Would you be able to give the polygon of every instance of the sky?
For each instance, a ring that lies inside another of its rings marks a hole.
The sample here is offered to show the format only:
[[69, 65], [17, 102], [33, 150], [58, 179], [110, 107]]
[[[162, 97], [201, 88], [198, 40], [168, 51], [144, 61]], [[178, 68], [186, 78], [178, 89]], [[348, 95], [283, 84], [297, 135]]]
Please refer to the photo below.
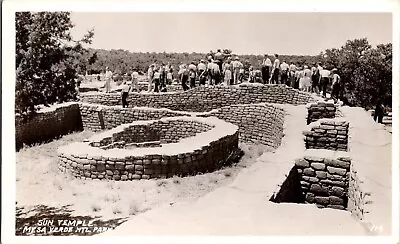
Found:
[[74, 38], [78, 39], [89, 29], [94, 28], [95, 34], [91, 47], [106, 49], [123, 49], [135, 52], [199, 52], [204, 53], [212, 50], [228, 48], [237, 54], [272, 54], [315, 55], [328, 48], [340, 48], [348, 39], [362, 38], [366, 37], [372, 45], [392, 42], [392, 13], [265, 13], [177, 13], [169, 12], [165, 13], [105, 12], [72, 12], [71, 19], [75, 26], [72, 31]]

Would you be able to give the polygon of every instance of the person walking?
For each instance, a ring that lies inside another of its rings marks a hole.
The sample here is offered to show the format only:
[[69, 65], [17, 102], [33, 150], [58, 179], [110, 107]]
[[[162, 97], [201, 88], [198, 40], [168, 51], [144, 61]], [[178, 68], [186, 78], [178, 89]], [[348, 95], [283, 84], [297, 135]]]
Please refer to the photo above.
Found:
[[319, 82], [321, 86], [322, 92], [322, 97], [325, 98], [326, 98], [326, 93], [327, 87], [329, 83], [330, 70], [329, 72], [326, 68], [326, 66], [324, 66], [322, 70], [320, 72], [320, 78]]
[[111, 82], [113, 74], [109, 69], [109, 67], [106, 67], [105, 78], [106, 81], [105, 84], [106, 93], [110, 93], [111, 91]]
[[127, 100], [131, 87], [126, 83], [128, 82], [124, 81], [122, 87], [121, 94], [122, 106], [123, 108], [128, 107], [128, 103]]
[[272, 68], [272, 63], [267, 54], [265, 54], [262, 63], [261, 71], [262, 73], [262, 79], [264, 84], [267, 84], [270, 78], [270, 72]]
[[278, 54], [275, 54], [275, 59], [273, 64], [272, 71], [271, 84], [279, 84], [279, 76], [280, 62], [278, 58]]
[[285, 85], [290, 86], [290, 82], [288, 78], [289, 66], [285, 61], [284, 59], [280, 66], [281, 74], [281, 84], [287, 84]]

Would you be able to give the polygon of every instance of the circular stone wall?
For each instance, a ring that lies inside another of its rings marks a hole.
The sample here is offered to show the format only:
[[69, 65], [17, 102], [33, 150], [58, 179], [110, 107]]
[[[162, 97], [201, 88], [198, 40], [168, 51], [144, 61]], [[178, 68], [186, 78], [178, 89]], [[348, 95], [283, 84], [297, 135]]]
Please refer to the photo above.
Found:
[[[172, 177], [174, 175], [187, 175], [211, 171], [231, 162], [238, 152], [238, 126], [229, 123], [214, 117], [203, 118], [197, 117], [174, 117], [150, 121], [139, 121], [129, 124], [124, 124], [105, 132], [96, 135], [89, 139], [89, 142], [77, 142], [58, 148], [58, 159], [60, 171], [69, 173], [78, 178], [118, 180], [129, 180]], [[137, 136], [141, 133], [143, 137]]]

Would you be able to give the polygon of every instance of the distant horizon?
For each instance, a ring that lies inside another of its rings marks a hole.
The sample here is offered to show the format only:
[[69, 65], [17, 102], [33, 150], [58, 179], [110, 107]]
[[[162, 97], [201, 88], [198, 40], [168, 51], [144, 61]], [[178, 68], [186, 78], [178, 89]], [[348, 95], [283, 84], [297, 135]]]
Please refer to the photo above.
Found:
[[132, 52], [153, 53], [207, 53], [211, 50], [230, 48], [237, 55], [272, 55], [276, 53], [283, 55], [314, 56], [327, 49], [334, 48], [339, 48], [345, 44], [347, 40], [366, 38], [373, 47], [379, 44], [393, 43], [392, 30], [392, 13], [278, 13], [274, 12], [260, 13], [219, 13], [209, 12], [205, 13], [169, 12], [154, 13], [150, 12], [119, 12], [115, 13], [99, 12], [71, 12], [71, 20], [75, 26], [71, 32], [75, 39], [79, 39], [87, 30], [94, 28], [94, 36], [91, 48], [109, 50], [123, 49]]

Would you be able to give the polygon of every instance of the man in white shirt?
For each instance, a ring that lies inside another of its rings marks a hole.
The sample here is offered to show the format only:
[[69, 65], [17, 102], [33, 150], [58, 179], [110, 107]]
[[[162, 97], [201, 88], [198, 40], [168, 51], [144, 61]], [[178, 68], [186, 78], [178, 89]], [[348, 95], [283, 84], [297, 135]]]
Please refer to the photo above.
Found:
[[263, 83], [266, 84], [268, 83], [270, 77], [270, 73], [272, 68], [272, 63], [270, 59], [269, 59], [267, 54], [265, 54], [262, 63], [262, 75]]
[[278, 84], [279, 82], [279, 76], [280, 62], [278, 58], [278, 54], [275, 54], [275, 59], [273, 64], [272, 71], [271, 83], [274, 84]]
[[106, 82], [105, 83], [106, 93], [107, 93], [111, 92], [111, 82], [113, 73], [109, 70], [109, 67], [106, 67], [105, 78]]
[[122, 102], [122, 106], [123, 108], [128, 107], [128, 104], [127, 99], [129, 94], [130, 88], [130, 87], [127, 83], [125, 80], [122, 86], [121, 97]]
[[134, 90], [137, 92], [140, 92], [138, 85], [138, 76], [139, 76], [138, 72], [135, 71], [137, 70], [134, 70], [131, 75], [131, 91]]
[[326, 90], [329, 83], [329, 81], [330, 71], [327, 70], [325, 66], [324, 66], [322, 70], [320, 72], [320, 80], [319, 82], [321, 86], [323, 94], [322, 93], [323, 98], [326, 98]]
[[239, 57], [235, 57], [235, 59], [232, 64], [233, 70], [233, 81], [234, 85], [238, 84], [240, 69], [241, 65], [242, 65], [240, 61], [239, 62]]
[[336, 103], [339, 98], [340, 84], [340, 77], [337, 73], [337, 69], [335, 67], [332, 71], [333, 75], [332, 88], [332, 96], [330, 96], [334, 99], [335, 103]]
[[290, 86], [290, 83], [288, 83], [289, 79], [288, 78], [289, 66], [285, 61], [284, 59], [283, 61], [280, 65], [281, 75], [281, 83], [283, 84], [287, 84], [285, 85]]
[[155, 64], [151, 64], [148, 69], [147, 75], [148, 77], [148, 92], [151, 92], [152, 91], [153, 81], [154, 72]]

